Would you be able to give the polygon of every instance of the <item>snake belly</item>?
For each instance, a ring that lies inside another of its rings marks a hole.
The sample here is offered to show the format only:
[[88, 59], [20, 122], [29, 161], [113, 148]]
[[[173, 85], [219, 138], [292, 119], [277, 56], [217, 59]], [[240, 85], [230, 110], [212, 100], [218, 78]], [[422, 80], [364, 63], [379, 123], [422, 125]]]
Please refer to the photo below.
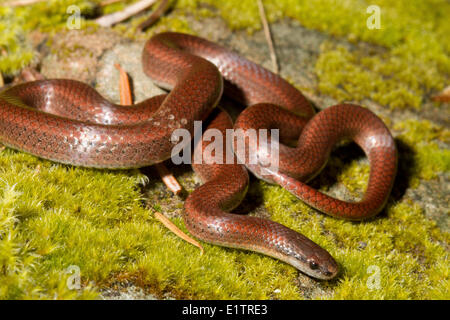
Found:
[[[125, 107], [110, 103], [89, 86], [74, 80], [59, 79], [34, 81], [14, 86], [0, 92], [0, 141], [7, 146], [50, 160], [78, 166], [105, 168], [127, 168], [147, 166], [170, 158], [173, 145], [171, 138], [173, 130], [183, 128], [194, 134], [194, 121], [206, 119], [217, 104], [223, 92], [242, 104], [250, 106], [238, 118], [234, 128], [248, 129], [279, 128], [282, 137], [299, 137], [297, 147], [291, 148], [280, 144], [280, 168], [276, 172], [258, 164], [250, 164], [245, 157], [241, 160], [258, 177], [270, 182], [279, 184], [310, 205], [330, 215], [352, 219], [361, 219], [373, 216], [381, 210], [389, 195], [395, 177], [397, 158], [395, 144], [389, 131], [378, 117], [368, 110], [354, 105], [341, 105], [330, 107], [314, 116], [314, 110], [303, 95], [286, 81], [277, 75], [221, 46], [198, 37], [177, 33], [161, 33], [149, 39], [144, 47], [142, 58], [143, 71], [158, 85], [171, 91], [167, 94], [151, 98], [133, 106]], [[332, 279], [338, 272], [338, 265], [328, 252], [304, 236], [282, 225], [269, 220], [232, 214], [226, 212], [237, 206], [246, 194], [249, 175], [242, 164], [202, 164], [192, 166], [205, 182], [186, 199], [184, 220], [188, 230], [197, 237], [210, 243], [260, 252], [284, 261], [311, 276], [321, 279]], [[332, 198], [308, 186], [304, 183], [316, 175], [325, 164], [333, 146], [343, 138], [353, 139], [367, 153], [371, 166], [368, 188], [363, 201], [351, 203]], [[223, 130], [234, 127], [225, 112], [221, 111], [212, 121], [209, 128]]]

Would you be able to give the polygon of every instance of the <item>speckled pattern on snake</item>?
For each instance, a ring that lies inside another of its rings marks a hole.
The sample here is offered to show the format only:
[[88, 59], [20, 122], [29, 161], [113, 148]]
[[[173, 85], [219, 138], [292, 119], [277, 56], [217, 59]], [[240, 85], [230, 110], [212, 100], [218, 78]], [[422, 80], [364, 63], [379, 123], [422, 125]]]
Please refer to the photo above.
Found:
[[[185, 128], [193, 135], [194, 121], [207, 119], [224, 93], [247, 107], [237, 119], [234, 128], [243, 130], [280, 128], [281, 141], [298, 139], [297, 147], [279, 146], [279, 171], [249, 163], [247, 158], [240, 158], [256, 176], [280, 185], [308, 204], [329, 215], [356, 220], [374, 216], [383, 208], [391, 191], [397, 168], [397, 152], [393, 138], [384, 123], [369, 110], [356, 105], [344, 104], [333, 106], [315, 115], [312, 107], [300, 92], [279, 76], [219, 45], [197, 37], [176, 33], [163, 33], [148, 39], [142, 54], [143, 70], [156, 84], [170, 91], [167, 95], [156, 96], [130, 107], [124, 107], [110, 103], [89, 86], [78, 81], [59, 79], [34, 81], [13, 86], [0, 92], [0, 141], [5, 145], [46, 159], [77, 166], [104, 168], [126, 168], [147, 166], [170, 158], [173, 145], [170, 137], [175, 129]], [[229, 213], [244, 197], [248, 187], [249, 177], [243, 164], [206, 164], [192, 165], [205, 183], [194, 191], [186, 200], [184, 219], [187, 228], [195, 237], [210, 243], [259, 252], [287, 262], [310, 276], [321, 279], [332, 279], [338, 272], [338, 265], [328, 252], [304, 236], [278, 223], [266, 219]], [[323, 168], [334, 145], [343, 138], [354, 140], [363, 150], [370, 161], [370, 175], [367, 189], [362, 200], [358, 202], [345, 202], [326, 195], [304, 184]], [[223, 131], [234, 126], [225, 111], [219, 111], [208, 127]]]

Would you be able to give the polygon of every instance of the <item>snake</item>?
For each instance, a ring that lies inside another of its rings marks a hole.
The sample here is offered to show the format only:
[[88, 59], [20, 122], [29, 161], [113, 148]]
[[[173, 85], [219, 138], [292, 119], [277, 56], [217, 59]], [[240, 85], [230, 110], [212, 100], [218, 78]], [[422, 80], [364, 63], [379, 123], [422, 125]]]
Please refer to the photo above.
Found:
[[[328, 215], [351, 220], [360, 220], [372, 217], [381, 211], [386, 203], [392, 188], [397, 166], [397, 151], [393, 137], [383, 121], [368, 109], [355, 104], [340, 104], [329, 107], [317, 113], [302, 93], [282, 77], [218, 44], [196, 36], [172, 32], [165, 32], [153, 36], [145, 43], [142, 53], [142, 69], [149, 79], [168, 92], [129, 106], [123, 106], [110, 102], [89, 85], [76, 80], [66, 79], [51, 79], [31, 81], [4, 88], [0, 93], [0, 140], [5, 146], [49, 160], [75, 166], [109, 169], [137, 168], [156, 164], [171, 158], [174, 145], [172, 133], [180, 128], [195, 136], [195, 120], [209, 123], [207, 129], [214, 129], [225, 138], [227, 130], [244, 134], [244, 142], [239, 148], [236, 141], [222, 141], [228, 150], [232, 151], [233, 163], [204, 161], [191, 165], [204, 182], [186, 198], [183, 215], [184, 222], [189, 232], [200, 240], [216, 245], [259, 252], [287, 263], [311, 277], [326, 280], [334, 278], [339, 272], [339, 265], [329, 252], [302, 234], [270, 219], [232, 213], [245, 197], [249, 184], [249, 171], [258, 178], [281, 186], [309, 205]], [[370, 164], [369, 181], [362, 200], [353, 202], [336, 199], [306, 184], [318, 174], [325, 165], [335, 145], [342, 140], [352, 140], [365, 152]], [[263, 148], [259, 142], [254, 152], [262, 159], [267, 156], [267, 146], [274, 146], [278, 152], [279, 164], [275, 167], [249, 161], [242, 149], [255, 146], [245, 137], [251, 130], [269, 130], [278, 129], [280, 141], [272, 140]], [[234, 123], [225, 110], [217, 106], [224, 94], [246, 107]], [[194, 146], [205, 158], [224, 159], [224, 155], [206, 152], [212, 141], [202, 141]], [[192, 142], [188, 139], [179, 143], [188, 148]], [[295, 145], [283, 142], [297, 140]]]

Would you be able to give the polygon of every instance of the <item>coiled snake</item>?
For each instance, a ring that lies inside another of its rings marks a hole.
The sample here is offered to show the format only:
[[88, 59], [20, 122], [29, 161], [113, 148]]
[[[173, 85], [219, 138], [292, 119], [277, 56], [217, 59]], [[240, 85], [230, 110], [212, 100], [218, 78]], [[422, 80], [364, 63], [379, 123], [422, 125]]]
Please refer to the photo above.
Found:
[[[315, 115], [312, 107], [300, 92], [279, 76], [218, 45], [197, 37], [175, 33], [163, 33], [152, 37], [145, 45], [142, 58], [144, 72], [157, 84], [171, 91], [166, 95], [154, 97], [128, 108], [110, 103], [89, 86], [78, 81], [59, 79], [28, 82], [5, 89], [0, 94], [0, 141], [5, 145], [49, 160], [80, 166], [103, 168], [126, 168], [147, 166], [170, 158], [173, 145], [171, 137], [174, 130], [184, 128], [194, 135], [194, 120], [205, 120], [217, 104], [223, 93], [248, 106], [237, 119], [234, 128], [245, 132], [251, 129], [266, 129], [279, 128], [281, 139], [299, 139], [295, 148], [279, 144], [279, 169], [274, 170], [249, 162], [247, 158], [239, 158], [256, 176], [280, 185], [308, 204], [332, 216], [356, 220], [374, 216], [382, 209], [390, 193], [396, 173], [397, 153], [393, 138], [384, 123], [369, 110], [356, 105], [342, 104], [330, 107]], [[286, 262], [311, 276], [322, 279], [332, 279], [338, 272], [338, 265], [329, 253], [304, 236], [278, 223], [261, 218], [232, 214], [227, 212], [238, 205], [245, 195], [250, 177], [242, 164], [209, 164], [205, 163], [192, 165], [205, 182], [186, 199], [184, 220], [189, 231], [198, 238], [211, 243], [261, 252]], [[343, 138], [352, 139], [363, 149], [370, 162], [370, 178], [363, 201], [354, 203], [346, 202], [330, 197], [304, 184], [323, 168], [334, 145]], [[228, 115], [221, 110], [208, 126], [223, 132], [234, 127]]]

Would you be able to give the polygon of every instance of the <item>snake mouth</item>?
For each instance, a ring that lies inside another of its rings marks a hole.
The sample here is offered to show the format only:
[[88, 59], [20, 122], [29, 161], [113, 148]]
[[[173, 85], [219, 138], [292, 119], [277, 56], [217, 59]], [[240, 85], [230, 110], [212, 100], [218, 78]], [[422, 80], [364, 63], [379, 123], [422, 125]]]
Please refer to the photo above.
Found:
[[339, 269], [337, 263], [333, 260], [321, 265], [316, 269], [311, 268], [309, 263], [306, 263], [295, 258], [295, 262], [291, 262], [285, 261], [292, 265], [303, 273], [311, 277], [321, 280], [330, 280], [336, 277], [339, 273]]
[[250, 250], [256, 251], [280, 260], [294, 267], [301, 272], [307, 275], [316, 279], [323, 280], [330, 280], [336, 277], [339, 273], [339, 267], [337, 263], [331, 255], [325, 250], [321, 247], [317, 246], [315, 254], [320, 256], [320, 259], [316, 259], [317, 263], [318, 264], [312, 265], [310, 260], [305, 257], [306, 256], [295, 254], [297, 255], [286, 254], [279, 251], [269, 251], [265, 249], [259, 248], [253, 248]]
[[330, 280], [336, 277], [339, 272], [339, 268], [329, 268], [326, 266], [321, 267], [321, 268], [316, 270], [312, 270], [308, 265], [303, 265], [303, 267], [301, 270], [298, 266], [297, 270], [298, 269], [309, 276], [313, 277], [320, 280]]
[[321, 269], [321, 274], [323, 277], [318, 279], [326, 280], [330, 280], [336, 277], [339, 273], [339, 268], [337, 264], [335, 262], [335, 266], [328, 266], [322, 270]]
[[[336, 277], [339, 272], [339, 266], [335, 260], [326, 250], [309, 240], [307, 246], [308, 247], [297, 248], [297, 252], [290, 252], [290, 254], [284, 254], [280, 252], [273, 255], [271, 255], [291, 265], [303, 273], [311, 277], [321, 280], [330, 280]], [[306, 245], [305, 243], [301, 243], [301, 245]], [[310, 247], [312, 244], [313, 248]]]

